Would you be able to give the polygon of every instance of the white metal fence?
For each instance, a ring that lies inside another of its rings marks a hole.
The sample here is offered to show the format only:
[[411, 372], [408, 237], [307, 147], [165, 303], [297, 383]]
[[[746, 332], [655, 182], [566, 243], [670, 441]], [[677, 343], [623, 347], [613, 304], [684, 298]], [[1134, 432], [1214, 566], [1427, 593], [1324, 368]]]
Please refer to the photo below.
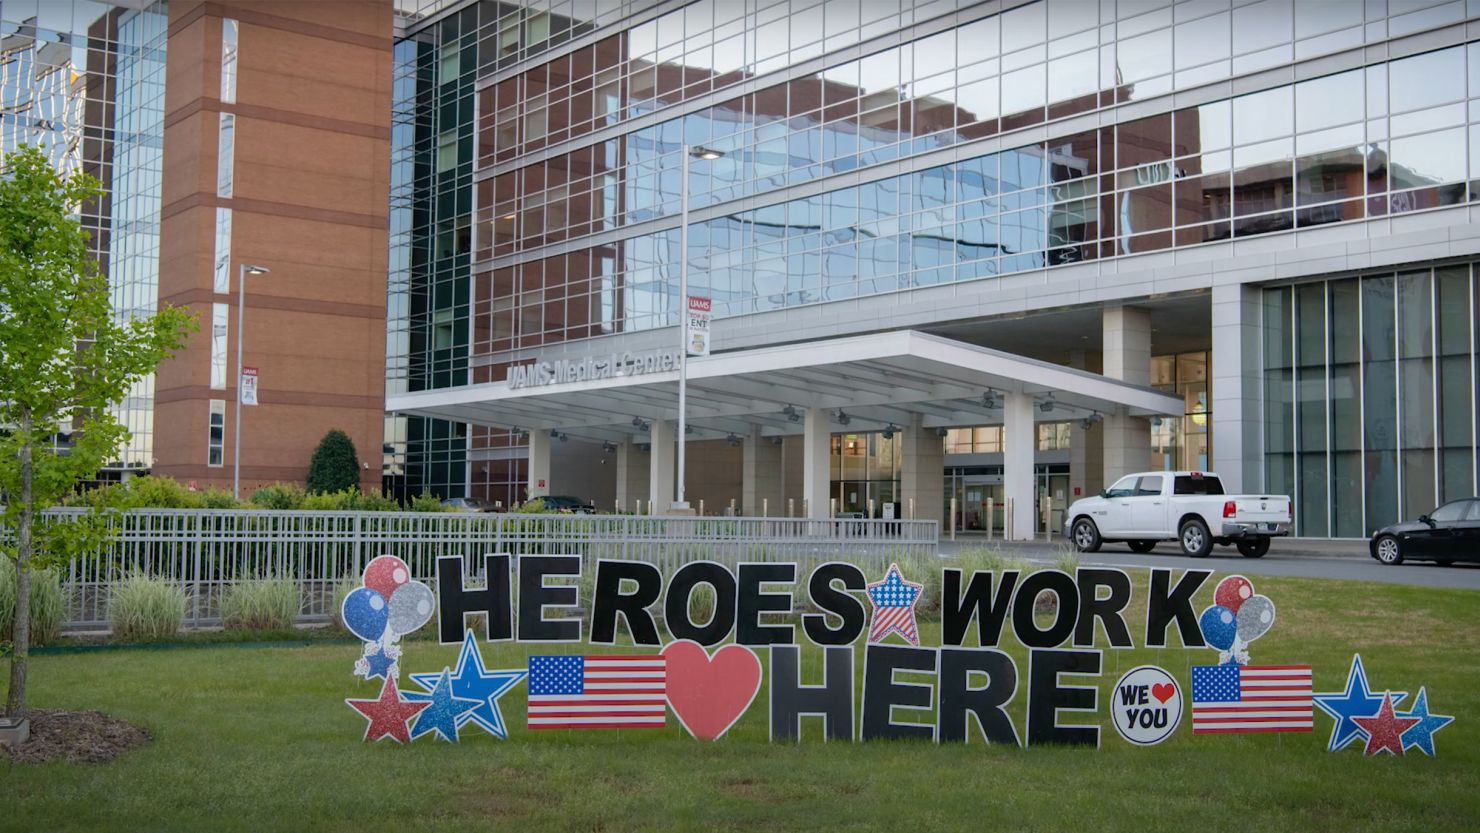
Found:
[[[179, 583], [187, 591], [186, 627], [218, 624], [221, 591], [235, 581], [268, 575], [290, 577], [301, 586], [300, 622], [327, 621], [335, 590], [340, 581], [357, 581], [367, 560], [386, 554], [398, 556], [409, 565], [414, 577], [433, 585], [438, 556], [462, 555], [471, 580], [481, 582], [482, 554], [580, 554], [591, 569], [598, 558], [638, 560], [655, 564], [666, 575], [690, 560], [712, 560], [731, 566], [744, 561], [794, 561], [803, 566], [836, 559], [882, 569], [892, 560], [936, 554], [938, 526], [936, 521], [824, 520], [761, 518], [693, 518], [610, 515], [554, 515], [157, 509], [111, 514], [112, 540], [99, 551], [80, 554], [69, 563], [62, 580], [67, 606], [66, 629], [74, 630], [106, 627], [109, 585], [130, 574], [142, 573]], [[82, 510], [49, 510], [46, 522], [67, 522]]]

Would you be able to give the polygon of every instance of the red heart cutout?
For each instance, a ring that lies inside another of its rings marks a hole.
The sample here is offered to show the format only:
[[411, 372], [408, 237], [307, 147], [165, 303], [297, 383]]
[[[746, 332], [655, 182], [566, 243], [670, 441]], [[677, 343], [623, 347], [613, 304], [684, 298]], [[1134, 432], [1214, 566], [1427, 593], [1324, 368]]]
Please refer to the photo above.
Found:
[[1151, 693], [1158, 701], [1164, 704], [1175, 694], [1175, 687], [1169, 683], [1154, 684], [1151, 688]]
[[666, 687], [667, 701], [681, 724], [693, 737], [703, 740], [717, 740], [738, 720], [753, 702], [761, 683], [761, 664], [754, 651], [748, 647], [736, 644], [725, 645], [710, 656], [701, 645], [691, 640], [677, 640], [666, 645], [660, 653], [666, 658]]

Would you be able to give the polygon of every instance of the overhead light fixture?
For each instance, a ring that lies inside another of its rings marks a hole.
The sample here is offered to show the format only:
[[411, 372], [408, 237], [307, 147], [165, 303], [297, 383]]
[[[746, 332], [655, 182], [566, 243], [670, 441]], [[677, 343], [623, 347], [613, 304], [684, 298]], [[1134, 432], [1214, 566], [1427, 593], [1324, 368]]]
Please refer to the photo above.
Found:
[[568, 435], [562, 432], [558, 436], [558, 440], [562, 443], [568, 440]]
[[886, 440], [892, 439], [895, 434], [899, 429], [891, 422], [885, 427], [881, 433], [881, 436]]
[[993, 410], [998, 407], [998, 402], [994, 391], [989, 388], [982, 396], [981, 403], [984, 409]]
[[639, 417], [634, 417], [631, 423], [633, 427], [642, 432], [646, 432], [650, 430], [651, 426], [650, 423]]
[[1151, 423], [1152, 427], [1157, 428], [1161, 426], [1163, 421], [1161, 415], [1151, 417]]
[[693, 158], [711, 161], [723, 157], [725, 153], [719, 150], [702, 146], [696, 146], [690, 149], [690, 153]]
[[644, 453], [649, 453], [651, 450], [651, 443], [642, 443], [637, 446]]
[[843, 409], [839, 408], [835, 413], [834, 417], [835, 421], [842, 425], [846, 426], [850, 424], [851, 420], [851, 416], [846, 413]]
[[737, 446], [741, 445], [742, 441], [741, 437], [732, 432], [727, 435], [726, 440], [731, 446]]
[[770, 441], [773, 446], [779, 446], [783, 445], [784, 441], [783, 437], [779, 435], [775, 435], [770, 437]]
[[617, 445], [608, 440], [602, 442], [602, 450], [605, 452], [610, 453], [617, 450]]
[[685, 427], [685, 434], [693, 434], [695, 429], [692, 423], [688, 423]]
[[783, 410], [783, 414], [792, 422], [800, 422], [802, 419], [802, 415], [799, 410], [789, 403]]
[[270, 273], [270, 269], [263, 266], [248, 264], [243, 264], [242, 268], [246, 274], [253, 275], [260, 275]]
[[560, 432], [556, 429], [553, 428], [548, 431], [548, 436], [553, 439], [559, 438], [561, 436]]
[[1039, 410], [1043, 413], [1049, 413], [1053, 411], [1054, 405], [1053, 394], [1050, 392], [1045, 400], [1039, 404]]
[[948, 429], [944, 427], [936, 427], [935, 432], [936, 436], [940, 438], [945, 438], [948, 434]]

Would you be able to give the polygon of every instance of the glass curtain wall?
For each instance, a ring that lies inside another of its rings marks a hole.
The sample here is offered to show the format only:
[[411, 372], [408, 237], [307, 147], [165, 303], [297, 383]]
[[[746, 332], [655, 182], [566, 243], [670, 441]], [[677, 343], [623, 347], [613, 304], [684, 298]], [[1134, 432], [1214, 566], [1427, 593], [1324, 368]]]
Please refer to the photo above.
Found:
[[881, 504], [898, 500], [900, 476], [900, 450], [902, 437], [897, 433], [887, 440], [880, 432], [864, 433], [834, 434], [831, 440], [831, 497], [837, 501], [838, 510], [844, 512], [868, 512], [871, 500], [875, 516], [882, 514]]
[[1269, 288], [1263, 296], [1264, 489], [1294, 497], [1296, 534], [1304, 536], [1365, 537], [1381, 526], [1427, 513], [1440, 503], [1476, 494], [1476, 408], [1480, 387], [1476, 347], [1477, 285], [1476, 264], [1470, 263]]

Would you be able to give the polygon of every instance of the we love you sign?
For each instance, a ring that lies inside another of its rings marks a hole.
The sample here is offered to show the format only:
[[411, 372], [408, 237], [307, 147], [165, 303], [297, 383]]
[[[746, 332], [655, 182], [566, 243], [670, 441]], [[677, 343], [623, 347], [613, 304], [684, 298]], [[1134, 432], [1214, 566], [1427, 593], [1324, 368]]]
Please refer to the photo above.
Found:
[[[577, 555], [485, 555], [482, 586], [470, 587], [462, 557], [438, 558], [434, 593], [411, 579], [405, 563], [385, 555], [366, 566], [365, 585], [345, 597], [344, 623], [366, 642], [355, 675], [382, 681], [379, 698], [345, 700], [368, 721], [364, 739], [409, 741], [427, 733], [452, 742], [472, 726], [504, 739], [509, 733], [498, 699], [521, 683], [527, 685], [527, 730], [661, 729], [671, 714], [690, 735], [703, 741], [720, 739], [761, 698], [772, 740], [800, 740], [803, 718], [819, 720], [827, 740], [927, 739], [938, 742], [1099, 746], [1103, 714], [1128, 743], [1151, 746], [1173, 735], [1183, 718], [1185, 689], [1168, 671], [1148, 664], [1125, 672], [1102, 703], [1103, 644], [1115, 650], [1167, 646], [1173, 630], [1182, 647], [1219, 650], [1219, 665], [1192, 668], [1191, 697], [1196, 732], [1312, 731], [1313, 698], [1309, 665], [1249, 666], [1249, 644], [1274, 625], [1274, 604], [1240, 575], [1219, 582], [1214, 605], [1198, 613], [1192, 600], [1212, 571], [1152, 569], [1141, 621], [1129, 621], [1134, 589], [1129, 574], [1117, 569], [963, 571], [942, 560], [939, 645], [922, 645], [915, 611], [924, 589], [893, 565], [874, 578], [850, 562], [824, 562], [803, 575], [795, 563], [690, 562], [666, 577], [650, 562], [597, 560], [590, 599], [581, 598], [583, 559]], [[440, 643], [462, 645], [456, 667], [408, 675], [416, 688], [400, 688], [401, 638], [435, 616]], [[478, 641], [591, 645], [589, 653], [531, 653], [524, 668], [488, 669], [478, 648]], [[712, 613], [700, 621], [691, 613], [693, 595], [703, 586], [713, 595]], [[1027, 650], [1026, 667], [999, 646], [1008, 633]], [[802, 674], [803, 645], [821, 654], [820, 673]], [[1054, 598], [1051, 612], [1040, 612], [1039, 601]], [[854, 671], [862, 661], [861, 692]], [[589, 616], [568, 615], [581, 606]]]

